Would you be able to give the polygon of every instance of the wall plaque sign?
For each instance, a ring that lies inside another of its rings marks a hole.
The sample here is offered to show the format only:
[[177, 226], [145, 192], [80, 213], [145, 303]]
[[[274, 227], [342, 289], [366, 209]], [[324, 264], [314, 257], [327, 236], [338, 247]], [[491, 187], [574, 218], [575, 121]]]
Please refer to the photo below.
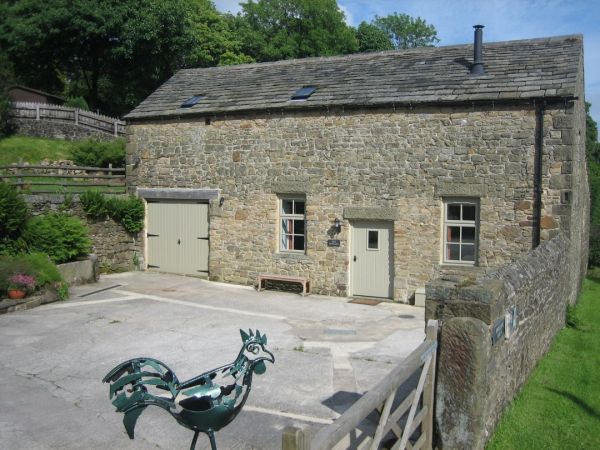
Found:
[[505, 318], [501, 318], [494, 323], [492, 327], [491, 333], [492, 345], [495, 345], [500, 339], [504, 337], [505, 333]]
[[340, 247], [340, 240], [338, 239], [330, 239], [328, 240], [327, 241], [327, 246], [330, 247]]

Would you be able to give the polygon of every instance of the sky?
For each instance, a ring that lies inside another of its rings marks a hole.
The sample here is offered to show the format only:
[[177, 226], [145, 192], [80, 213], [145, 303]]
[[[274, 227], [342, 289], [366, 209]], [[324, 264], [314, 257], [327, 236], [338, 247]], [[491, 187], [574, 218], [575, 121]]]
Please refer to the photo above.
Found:
[[[440, 40], [439, 45], [467, 44], [473, 41], [473, 25], [480, 24], [485, 25], [483, 37], [484, 41], [499, 41], [574, 34], [584, 34], [584, 48], [586, 101], [592, 103], [591, 114], [595, 121], [600, 124], [600, 1], [596, 0], [402, 0], [338, 0], [338, 4], [346, 16], [347, 23], [355, 27], [362, 21], [371, 21], [376, 15], [384, 16], [397, 12], [420, 18], [435, 26]], [[236, 13], [240, 10], [239, 0], [213, 0], [218, 10]]]

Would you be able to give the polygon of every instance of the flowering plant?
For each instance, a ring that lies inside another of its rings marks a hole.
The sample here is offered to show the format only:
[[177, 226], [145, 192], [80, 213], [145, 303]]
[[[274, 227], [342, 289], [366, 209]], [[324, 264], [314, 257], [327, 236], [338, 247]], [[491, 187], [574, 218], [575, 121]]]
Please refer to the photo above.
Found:
[[35, 290], [36, 284], [36, 280], [34, 276], [27, 275], [27, 274], [18, 273], [11, 276], [8, 281], [9, 281], [8, 290], [23, 290], [27, 292], [31, 292]]

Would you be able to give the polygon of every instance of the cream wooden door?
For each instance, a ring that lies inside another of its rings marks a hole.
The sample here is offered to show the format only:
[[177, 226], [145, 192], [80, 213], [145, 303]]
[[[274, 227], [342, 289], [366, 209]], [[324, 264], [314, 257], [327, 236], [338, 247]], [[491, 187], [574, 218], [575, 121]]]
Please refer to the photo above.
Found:
[[351, 235], [351, 265], [352, 295], [360, 296], [392, 298], [393, 238], [393, 222], [381, 221], [353, 221]]
[[178, 273], [192, 275], [208, 275], [209, 238], [208, 229], [208, 204], [201, 203], [163, 202], [149, 202], [147, 212], [147, 230], [148, 268], [163, 272]]

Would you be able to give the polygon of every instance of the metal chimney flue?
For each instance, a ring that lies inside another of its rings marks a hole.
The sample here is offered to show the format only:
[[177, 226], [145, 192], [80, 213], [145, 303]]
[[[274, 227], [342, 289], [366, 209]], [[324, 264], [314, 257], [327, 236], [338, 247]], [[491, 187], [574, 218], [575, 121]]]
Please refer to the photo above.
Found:
[[483, 45], [482, 43], [483, 25], [475, 25], [473, 28], [475, 29], [474, 36], [474, 59], [473, 64], [471, 68], [471, 75], [475, 76], [484, 75], [485, 73], [483, 62], [483, 58], [482, 49]]

